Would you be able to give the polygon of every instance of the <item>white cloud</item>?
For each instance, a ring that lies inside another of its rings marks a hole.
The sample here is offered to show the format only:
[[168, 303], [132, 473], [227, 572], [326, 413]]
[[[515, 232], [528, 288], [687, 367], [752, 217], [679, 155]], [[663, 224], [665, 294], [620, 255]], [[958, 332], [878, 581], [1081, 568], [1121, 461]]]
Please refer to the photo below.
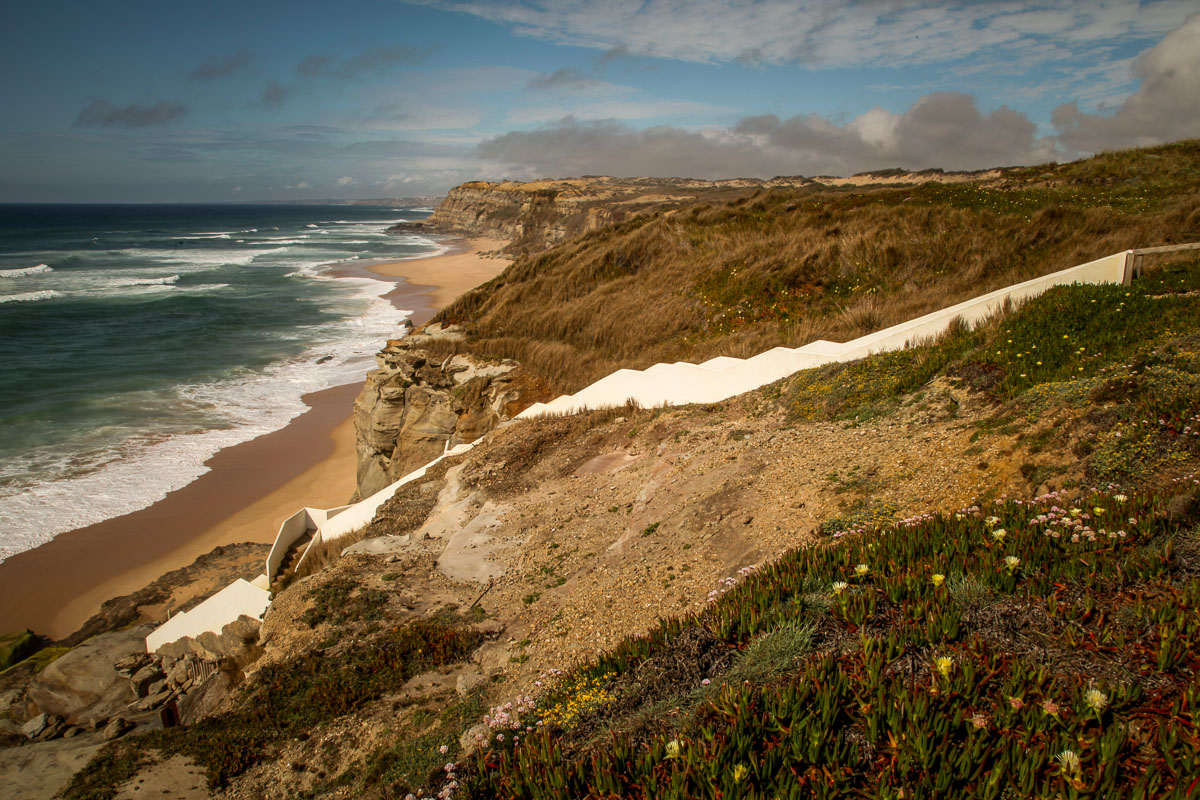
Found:
[[980, 112], [971, 96], [959, 93], [937, 92], [922, 97], [902, 115], [875, 108], [843, 124], [812, 114], [783, 119], [770, 115], [744, 118], [731, 129], [697, 132], [663, 124], [641, 131], [615, 120], [583, 121], [568, 117], [534, 131], [511, 132], [483, 142], [478, 149], [482, 158], [528, 174], [543, 176], [602, 174], [719, 178], [740, 176], [766, 178], [782, 174], [846, 174], [885, 167], [967, 169], [1043, 162], [1060, 156], [1052, 140], [1037, 137], [1036, 126], [1022, 113], [1003, 106], [988, 113]]
[[514, 109], [508, 112], [505, 119], [508, 124], [520, 126], [556, 120], [568, 115], [578, 119], [615, 119], [628, 120], [694, 116], [729, 113], [730, 109], [699, 102], [674, 100], [614, 100], [604, 100], [560, 103], [552, 107], [530, 107]]
[[563, 44], [697, 62], [747, 61], [768, 64], [793, 63], [824, 67], [871, 66], [889, 67], [950, 61], [994, 52], [1026, 69], [1036, 63], [1087, 55], [1089, 48], [1130, 37], [1158, 37], [1179, 24], [1195, 7], [1195, 0], [1096, 0], [1092, 2], [1034, 2], [1021, 4], [1005, 0], [900, 3], [883, 0], [832, 3], [825, 0], [612, 0], [600, 3], [589, 0], [510, 0], [492, 3], [478, 0], [410, 0], [484, 18], [509, 27], [514, 33]]
[[1096, 152], [1103, 149], [1150, 145], [1200, 135], [1200, 13], [1195, 13], [1134, 62], [1133, 75], [1140, 81], [1137, 90], [1122, 102], [1112, 114], [1092, 114], [1081, 111], [1076, 101], [1061, 105], [1052, 113], [1052, 120], [1062, 142], [1071, 148], [1083, 152]]
[[352, 185], [356, 182], [355, 179], [349, 176], [342, 176], [336, 180], [336, 184], [341, 187], [344, 187]]

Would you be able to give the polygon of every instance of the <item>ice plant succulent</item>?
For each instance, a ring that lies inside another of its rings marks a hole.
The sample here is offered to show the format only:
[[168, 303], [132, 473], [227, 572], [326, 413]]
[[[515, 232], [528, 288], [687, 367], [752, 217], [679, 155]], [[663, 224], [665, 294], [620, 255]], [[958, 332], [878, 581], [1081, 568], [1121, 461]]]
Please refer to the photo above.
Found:
[[1004, 558], [1005, 567], [1011, 572], [1015, 570], [1021, 563], [1021, 559], [1015, 556], [1009, 555]]
[[1068, 749], [1059, 753], [1055, 758], [1059, 762], [1061, 771], [1065, 775], [1069, 775], [1074, 778], [1078, 776], [1081, 770], [1082, 764], [1079, 754], [1073, 750]]
[[1104, 692], [1094, 687], [1091, 687], [1084, 692], [1084, 701], [1085, 705], [1098, 715], [1109, 705], [1109, 698]]
[[870, 568], [866, 563], [860, 563], [856, 565], [854, 572], [856, 577], [863, 577], [870, 573]]
[[939, 657], [934, 660], [935, 667], [937, 672], [944, 677], [948, 677], [953, 669], [954, 665], [954, 661], [951, 657], [943, 656], [944, 657]]
[[935, 587], [939, 587], [943, 585], [945, 581], [945, 575], [941, 573], [934, 573], [931, 577], [931, 582]]

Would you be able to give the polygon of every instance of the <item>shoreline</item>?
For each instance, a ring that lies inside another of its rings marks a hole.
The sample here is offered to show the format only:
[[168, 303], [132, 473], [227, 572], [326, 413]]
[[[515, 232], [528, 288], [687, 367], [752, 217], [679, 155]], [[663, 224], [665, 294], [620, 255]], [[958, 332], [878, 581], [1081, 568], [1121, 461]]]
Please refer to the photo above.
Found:
[[[217, 546], [241, 542], [272, 542], [282, 521], [303, 506], [330, 507], [344, 504], [354, 491], [356, 462], [353, 403], [363, 383], [358, 381], [303, 396], [308, 409], [283, 428], [223, 450], [205, 462], [210, 471], [145, 509], [60, 534], [40, 547], [17, 554], [0, 563], [0, 633], [27, 628], [60, 640], [79, 629], [107, 600], [139, 590], [167, 572], [188, 565]], [[500, 273], [510, 261], [479, 255], [504, 245], [490, 239], [456, 240], [448, 252], [425, 258], [360, 265], [350, 262], [334, 269], [333, 275], [392, 280], [397, 286], [384, 296], [398, 308], [410, 311], [414, 327], [427, 323], [437, 310], [464, 292]], [[67, 597], [60, 587], [72, 587]]]

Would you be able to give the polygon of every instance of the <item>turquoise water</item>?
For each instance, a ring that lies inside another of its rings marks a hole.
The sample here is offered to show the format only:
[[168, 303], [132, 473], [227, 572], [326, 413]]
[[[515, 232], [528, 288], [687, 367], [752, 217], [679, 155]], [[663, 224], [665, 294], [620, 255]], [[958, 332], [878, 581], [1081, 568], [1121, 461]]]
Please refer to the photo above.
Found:
[[220, 449], [282, 427], [304, 409], [301, 394], [361, 379], [375, 352], [407, 316], [381, 297], [394, 286], [390, 282], [330, 276], [333, 265], [355, 260], [395, 260], [433, 255], [445, 248], [427, 237], [384, 233], [389, 224], [426, 217], [430, 209], [347, 206], [9, 206], [0, 206], [0, 502], [0, 560], [68, 530], [143, 508], [204, 473], [203, 462]]

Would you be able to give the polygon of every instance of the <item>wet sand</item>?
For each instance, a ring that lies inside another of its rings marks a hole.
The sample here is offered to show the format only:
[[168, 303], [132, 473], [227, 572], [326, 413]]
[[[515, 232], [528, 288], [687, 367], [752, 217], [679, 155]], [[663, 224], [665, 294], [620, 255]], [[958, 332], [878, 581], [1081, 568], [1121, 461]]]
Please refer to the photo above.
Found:
[[[303, 506], [326, 508], [344, 504], [354, 491], [356, 460], [351, 412], [360, 384], [349, 384], [304, 396], [310, 409], [282, 429], [221, 451], [206, 463], [211, 471], [146, 509], [65, 533], [38, 548], [15, 555], [0, 564], [0, 633], [23, 628], [60, 639], [77, 630], [107, 599], [136, 591], [168, 571], [190, 564], [196, 557], [226, 543], [272, 541], [281, 522]], [[502, 242], [475, 240], [457, 243], [450, 253], [430, 258], [346, 268], [341, 274], [361, 274], [360, 269], [379, 277], [402, 279], [388, 297], [397, 307], [411, 311], [414, 325], [425, 324], [437, 308], [502, 271], [509, 262], [477, 255], [500, 248]]]

